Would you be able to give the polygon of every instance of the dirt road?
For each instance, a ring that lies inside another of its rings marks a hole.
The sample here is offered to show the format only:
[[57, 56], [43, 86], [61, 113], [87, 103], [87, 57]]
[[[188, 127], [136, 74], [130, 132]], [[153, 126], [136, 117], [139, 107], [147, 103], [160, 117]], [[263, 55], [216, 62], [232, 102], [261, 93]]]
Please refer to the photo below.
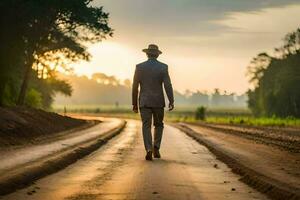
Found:
[[39, 180], [33, 185], [9, 195], [0, 198], [4, 200], [28, 199], [33, 200], [41, 199], [45, 200], [60, 199], [76, 200], [107, 199], [136, 199], [140, 200], [145, 199], [198, 199], [212, 200], [235, 199], [239, 200], [248, 199], [266, 199], [268, 198], [238, 180], [240, 177], [232, 173], [230, 169], [224, 164], [219, 161], [204, 147], [177, 129], [166, 125], [161, 151], [162, 159], [156, 159], [152, 162], [144, 160], [144, 149], [142, 141], [139, 123], [135, 121], [128, 121], [127, 126], [121, 134], [112, 139], [105, 145], [98, 150], [83, 159], [76, 162], [63, 170]]

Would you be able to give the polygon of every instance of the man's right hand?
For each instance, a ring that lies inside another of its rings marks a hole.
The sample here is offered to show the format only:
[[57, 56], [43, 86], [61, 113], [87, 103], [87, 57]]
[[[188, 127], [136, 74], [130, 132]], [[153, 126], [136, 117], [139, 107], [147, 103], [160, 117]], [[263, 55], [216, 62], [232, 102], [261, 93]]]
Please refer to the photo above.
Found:
[[174, 104], [169, 104], [169, 111], [172, 111], [174, 108]]
[[137, 105], [133, 105], [133, 109], [132, 107], [133, 112], [138, 113], [138, 106]]

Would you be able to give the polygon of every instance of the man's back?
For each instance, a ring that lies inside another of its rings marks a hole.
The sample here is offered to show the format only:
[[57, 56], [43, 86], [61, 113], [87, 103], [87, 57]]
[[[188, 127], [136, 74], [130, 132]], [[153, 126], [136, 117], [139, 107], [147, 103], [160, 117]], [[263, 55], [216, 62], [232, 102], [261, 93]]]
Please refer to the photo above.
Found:
[[151, 58], [146, 61], [137, 65], [136, 68], [133, 84], [133, 105], [137, 105], [138, 86], [140, 85], [139, 106], [142, 107], [165, 107], [165, 103], [163, 89], [162, 83], [163, 84], [170, 102], [173, 102], [173, 91], [170, 79], [168, 72], [168, 67], [166, 64], [159, 62], [157, 59]]

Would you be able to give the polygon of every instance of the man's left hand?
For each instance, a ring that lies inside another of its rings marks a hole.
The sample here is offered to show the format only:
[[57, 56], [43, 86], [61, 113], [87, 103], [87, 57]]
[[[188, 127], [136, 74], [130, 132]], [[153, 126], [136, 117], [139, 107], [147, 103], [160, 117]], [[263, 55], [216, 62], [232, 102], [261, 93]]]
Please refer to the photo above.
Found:
[[172, 111], [174, 108], [174, 104], [169, 104], [169, 111]]

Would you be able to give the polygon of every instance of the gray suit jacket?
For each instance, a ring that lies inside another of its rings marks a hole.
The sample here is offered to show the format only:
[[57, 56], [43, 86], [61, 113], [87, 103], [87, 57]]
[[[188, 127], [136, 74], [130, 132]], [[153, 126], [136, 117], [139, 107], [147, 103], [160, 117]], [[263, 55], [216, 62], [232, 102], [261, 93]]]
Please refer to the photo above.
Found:
[[[139, 94], [139, 107], [165, 107], [165, 102], [163, 90], [163, 84], [170, 103], [172, 104], [174, 103], [173, 90], [171, 82], [168, 71], [168, 67], [166, 64], [162, 63], [155, 59], [151, 58], [144, 62], [137, 65], [134, 76], [132, 90], [132, 104], [137, 106], [138, 98], [138, 92]], [[139, 85], [140, 87], [140, 94], [138, 90]]]

